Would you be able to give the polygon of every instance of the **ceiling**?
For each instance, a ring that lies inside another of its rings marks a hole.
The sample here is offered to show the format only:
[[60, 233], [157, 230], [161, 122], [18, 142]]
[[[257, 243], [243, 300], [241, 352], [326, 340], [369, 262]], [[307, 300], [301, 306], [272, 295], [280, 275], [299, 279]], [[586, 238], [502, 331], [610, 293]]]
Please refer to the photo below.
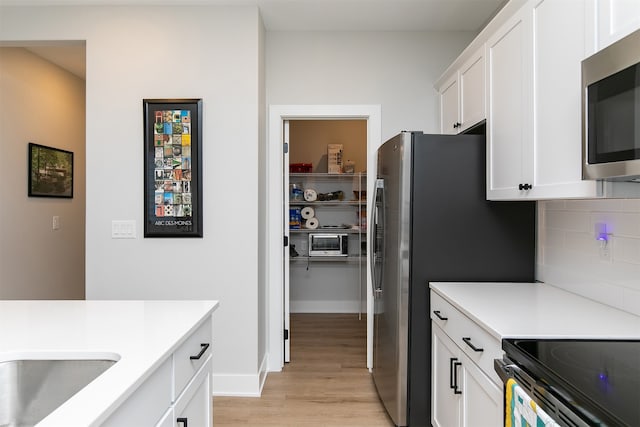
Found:
[[[183, 0], [178, 3], [182, 6], [258, 6], [267, 31], [465, 31], [478, 32], [506, 2], [506, 0]], [[63, 44], [59, 46], [48, 43], [46, 46], [28, 46], [31, 51], [83, 78], [85, 74], [85, 61], [84, 44]], [[65, 5], [88, 6], [108, 5], [137, 6], [164, 5], [176, 6], [178, 0], [1, 0], [2, 6], [50, 6]]]

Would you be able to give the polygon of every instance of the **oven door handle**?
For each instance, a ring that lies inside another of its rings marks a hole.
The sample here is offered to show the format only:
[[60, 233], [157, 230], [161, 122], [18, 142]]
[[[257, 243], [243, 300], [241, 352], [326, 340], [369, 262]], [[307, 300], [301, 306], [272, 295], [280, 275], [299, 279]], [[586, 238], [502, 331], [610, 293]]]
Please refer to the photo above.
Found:
[[494, 359], [494, 369], [502, 381], [502, 382], [506, 384], [509, 378], [513, 377], [513, 375], [510, 371], [512, 370], [522, 374], [523, 372], [518, 366], [513, 363], [508, 363], [512, 361], [507, 359], [506, 361], [502, 359]]

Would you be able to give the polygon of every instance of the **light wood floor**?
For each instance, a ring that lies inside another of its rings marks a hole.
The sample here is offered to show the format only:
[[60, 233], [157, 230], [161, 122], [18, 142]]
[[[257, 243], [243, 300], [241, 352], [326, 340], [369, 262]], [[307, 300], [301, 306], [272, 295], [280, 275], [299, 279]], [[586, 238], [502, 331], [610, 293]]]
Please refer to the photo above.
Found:
[[257, 426], [305, 427], [338, 426], [370, 427], [377, 426], [393, 426], [378, 398], [373, 381], [366, 367], [366, 319], [358, 320], [357, 314], [291, 314], [291, 362], [285, 366], [282, 372], [268, 374], [261, 398], [215, 397], [213, 406], [215, 427], [244, 425]]

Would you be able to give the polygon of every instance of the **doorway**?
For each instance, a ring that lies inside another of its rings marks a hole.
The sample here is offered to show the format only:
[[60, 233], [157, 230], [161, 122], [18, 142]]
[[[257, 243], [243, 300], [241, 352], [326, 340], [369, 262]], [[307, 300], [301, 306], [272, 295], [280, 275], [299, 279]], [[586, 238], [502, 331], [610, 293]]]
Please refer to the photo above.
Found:
[[[283, 150], [285, 141], [285, 122], [289, 120], [361, 119], [366, 121], [367, 139], [366, 169], [369, 174], [375, 174], [375, 153], [381, 142], [380, 105], [340, 106], [323, 105], [319, 106], [302, 105], [304, 106], [270, 106], [269, 115], [267, 189], [268, 187], [267, 215], [268, 233], [267, 248], [269, 315], [270, 322], [268, 335], [269, 371], [281, 371], [285, 362], [284, 348], [285, 344], [285, 300], [283, 283], [285, 279], [283, 240], [285, 233], [283, 214], [285, 203], [283, 185], [285, 179]], [[369, 271], [369, 259], [366, 261], [366, 302], [367, 322], [367, 368], [372, 369], [372, 310], [371, 279]], [[367, 192], [371, 194], [373, 180], [367, 180]], [[367, 206], [368, 213], [372, 207]]]

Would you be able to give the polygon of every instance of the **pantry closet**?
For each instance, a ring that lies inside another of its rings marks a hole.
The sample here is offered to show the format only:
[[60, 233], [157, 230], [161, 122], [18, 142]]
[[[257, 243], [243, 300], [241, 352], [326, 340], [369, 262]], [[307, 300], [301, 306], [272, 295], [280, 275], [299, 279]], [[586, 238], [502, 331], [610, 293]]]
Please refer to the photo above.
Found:
[[[366, 221], [367, 153], [367, 120], [322, 120], [289, 120], [288, 179], [289, 226], [289, 300], [291, 313], [352, 313], [360, 319], [365, 319], [366, 307], [366, 245], [367, 225]], [[342, 242], [337, 251], [333, 242]]]

